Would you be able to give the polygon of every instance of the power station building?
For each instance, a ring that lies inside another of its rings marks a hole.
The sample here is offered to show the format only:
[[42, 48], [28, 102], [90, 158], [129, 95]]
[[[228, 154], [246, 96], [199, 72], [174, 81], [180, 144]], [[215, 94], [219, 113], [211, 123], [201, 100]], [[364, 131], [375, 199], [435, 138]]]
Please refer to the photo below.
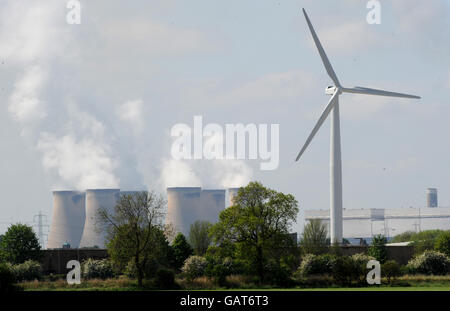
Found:
[[120, 196], [120, 189], [90, 189], [86, 191], [86, 214], [82, 237], [79, 246], [80, 248], [87, 247], [92, 247], [105, 248], [105, 235], [99, 217], [100, 210], [105, 210], [109, 213], [112, 213], [115, 206]]
[[[376, 235], [381, 234], [389, 238], [407, 231], [413, 231], [417, 232], [436, 229], [446, 230], [450, 230], [450, 208], [442, 207], [438, 207], [437, 192], [437, 188], [428, 188], [426, 191], [426, 207], [420, 208], [411, 208], [373, 209], [343, 209], [343, 236], [346, 238], [370, 238]], [[320, 219], [329, 227], [329, 210], [305, 210], [305, 222], [315, 219]]]
[[427, 203], [427, 207], [432, 208], [438, 207], [438, 203], [437, 190], [436, 188], [428, 188], [426, 192]]
[[88, 247], [92, 247], [105, 248], [105, 233], [101, 228], [101, 224], [98, 218], [98, 213], [100, 209], [113, 210], [121, 193], [119, 189], [90, 189], [85, 192], [73, 191], [53, 191], [53, 212], [47, 246], [47, 249], [67, 247], [73, 248]]
[[222, 189], [216, 189], [212, 190], [208, 189], [202, 189], [199, 187], [171, 187], [167, 189], [168, 209], [166, 219], [166, 224], [171, 224], [176, 232], [180, 232], [187, 236], [189, 232], [191, 224], [197, 221], [208, 221], [213, 223], [217, 221], [220, 212], [225, 209], [225, 196], [226, 190]]
[[[53, 214], [47, 246], [48, 249], [65, 247], [76, 248], [105, 248], [106, 233], [99, 219], [99, 210], [106, 210], [112, 213], [120, 196], [124, 194], [132, 194], [136, 191], [120, 191], [120, 189], [89, 189], [84, 192], [74, 191], [53, 191]], [[226, 189], [202, 189], [198, 187], [176, 187], [167, 189], [167, 208], [166, 223], [172, 225], [176, 231], [188, 236], [191, 224], [198, 220], [202, 221], [217, 222], [219, 214], [226, 207]], [[230, 188], [228, 198], [231, 203], [239, 188]]]
[[80, 243], [85, 223], [85, 193], [77, 191], [53, 191], [53, 211], [52, 222], [49, 233], [47, 245], [47, 248], [60, 248], [66, 243], [77, 248]]
[[[428, 207], [423, 208], [403, 208], [381, 209], [343, 209], [343, 234], [344, 238], [369, 238], [377, 234], [381, 234], [387, 237], [391, 237], [407, 231], [414, 231], [416, 232], [435, 229], [450, 230], [450, 208]], [[305, 210], [305, 222], [315, 219], [320, 219], [329, 227], [329, 210]]]

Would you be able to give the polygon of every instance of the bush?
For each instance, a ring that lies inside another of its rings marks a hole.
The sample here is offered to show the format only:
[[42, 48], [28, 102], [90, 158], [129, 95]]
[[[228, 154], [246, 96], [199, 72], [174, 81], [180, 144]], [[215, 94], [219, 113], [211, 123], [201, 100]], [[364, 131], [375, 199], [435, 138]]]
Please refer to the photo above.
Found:
[[420, 255], [419, 255], [412, 259], [408, 262], [407, 266], [409, 273], [416, 274], [439, 275], [444, 275], [450, 272], [450, 259], [446, 255], [439, 252], [433, 251], [426, 251]]
[[15, 290], [13, 285], [15, 282], [15, 275], [11, 267], [12, 266], [5, 263], [0, 263], [0, 292], [7, 292]]
[[287, 264], [283, 262], [280, 262], [276, 260], [269, 260], [265, 267], [265, 281], [276, 285], [285, 287], [289, 287], [293, 282], [290, 277], [291, 275], [291, 270]]
[[448, 231], [439, 235], [436, 239], [436, 241], [434, 247], [435, 250], [444, 254], [449, 257], [450, 257], [450, 232]]
[[21, 264], [16, 265], [12, 266], [13, 271], [15, 275], [16, 281], [20, 282], [23, 281], [29, 281], [38, 280], [42, 279], [42, 268], [39, 262], [28, 260]]
[[162, 289], [171, 289], [175, 288], [176, 283], [175, 282], [175, 275], [173, 271], [168, 269], [161, 268], [157, 270], [155, 280], [155, 284], [157, 288]]
[[334, 281], [340, 285], [345, 286], [350, 286], [355, 279], [359, 277], [359, 268], [355, 267], [355, 261], [351, 257], [343, 256], [337, 258], [334, 264], [333, 269], [333, 277]]
[[198, 277], [203, 276], [208, 263], [206, 259], [202, 257], [193, 255], [186, 259], [181, 270], [185, 274], [187, 278], [191, 280]]
[[367, 263], [371, 260], [374, 260], [375, 258], [369, 255], [367, 255], [363, 253], [359, 253], [351, 256], [351, 260], [353, 261], [354, 271], [353, 276], [355, 281], [356, 281], [361, 284], [365, 282], [367, 273], [368, 271], [367, 267]]
[[402, 275], [401, 267], [400, 266], [396, 261], [392, 260], [389, 260], [381, 266], [381, 271], [382, 275], [386, 277], [388, 281], [389, 284], [392, 284], [392, 281], [397, 277]]
[[131, 279], [135, 279], [137, 276], [137, 271], [134, 259], [130, 260], [125, 268], [124, 273], [127, 277]]
[[90, 258], [82, 263], [82, 274], [84, 278], [88, 279], [92, 279], [96, 278], [105, 279], [114, 277], [114, 272], [112, 263], [108, 259], [96, 260]]
[[233, 261], [231, 257], [227, 257], [222, 259], [209, 256], [206, 258], [207, 262], [207, 266], [205, 269], [205, 273], [207, 276], [214, 277], [217, 283], [222, 286], [225, 285], [225, 280], [227, 276], [233, 274], [234, 270], [234, 266]]
[[382, 264], [386, 262], [387, 258], [387, 250], [386, 246], [387, 240], [383, 235], [376, 235], [378, 236], [374, 236], [371, 244], [368, 250], [368, 255], [372, 256]]
[[367, 266], [368, 261], [374, 259], [373, 257], [362, 253], [358, 254], [355, 254], [349, 257], [347, 256], [338, 257], [335, 261], [333, 268], [333, 277], [336, 283], [340, 284], [338, 285], [351, 286], [354, 282], [357, 285], [361, 285], [365, 283], [366, 276], [368, 271]]
[[253, 277], [249, 275], [234, 275], [234, 274], [226, 277], [226, 284], [228, 288], [235, 288], [240, 289], [251, 288], [255, 288], [256, 285], [253, 282]]
[[295, 274], [298, 276], [304, 276], [317, 275], [330, 274], [332, 273], [334, 264], [336, 260], [336, 256], [328, 254], [320, 255], [307, 254], [303, 258], [300, 266]]

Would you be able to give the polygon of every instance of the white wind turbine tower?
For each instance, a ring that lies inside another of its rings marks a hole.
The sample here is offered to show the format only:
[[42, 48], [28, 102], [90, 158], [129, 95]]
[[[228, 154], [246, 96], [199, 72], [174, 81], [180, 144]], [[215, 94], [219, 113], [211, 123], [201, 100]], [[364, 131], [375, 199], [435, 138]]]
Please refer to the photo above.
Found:
[[296, 159], [298, 161], [327, 117], [332, 110], [330, 141], [330, 238], [333, 243], [342, 243], [343, 233], [342, 208], [342, 180], [341, 157], [340, 127], [339, 112], [339, 96], [343, 93], [351, 93], [408, 98], [414, 98], [419, 99], [419, 96], [405, 94], [363, 87], [346, 88], [341, 85], [328, 59], [305, 10], [303, 8], [303, 12], [315, 43], [323, 63], [328, 74], [335, 84], [326, 88], [326, 94], [332, 96], [328, 104], [313, 129], [299, 153]]

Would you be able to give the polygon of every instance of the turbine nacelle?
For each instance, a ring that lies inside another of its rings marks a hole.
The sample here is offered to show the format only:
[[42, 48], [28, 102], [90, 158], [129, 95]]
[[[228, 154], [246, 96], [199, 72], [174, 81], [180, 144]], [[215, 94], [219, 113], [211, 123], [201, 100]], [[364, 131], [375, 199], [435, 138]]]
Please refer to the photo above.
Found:
[[336, 92], [339, 91], [339, 93], [341, 93], [340, 89], [338, 87], [334, 86], [329, 86], [325, 89], [325, 93], [328, 95], [332, 95]]

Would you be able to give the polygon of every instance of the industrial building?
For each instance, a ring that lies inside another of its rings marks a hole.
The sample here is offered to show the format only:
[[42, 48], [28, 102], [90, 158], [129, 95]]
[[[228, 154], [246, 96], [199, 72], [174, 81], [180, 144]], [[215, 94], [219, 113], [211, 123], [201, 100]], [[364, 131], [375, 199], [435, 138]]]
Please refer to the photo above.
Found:
[[53, 191], [53, 212], [52, 221], [48, 238], [47, 248], [61, 248], [65, 243], [77, 247], [80, 243], [85, 222], [85, 193], [77, 191]]
[[[403, 208], [381, 209], [343, 209], [343, 236], [348, 239], [351, 238], [368, 238], [378, 234], [382, 234], [388, 238], [407, 231], [416, 231], [416, 232], [433, 229], [450, 230], [450, 208], [428, 207], [422, 208]], [[305, 222], [314, 219], [322, 219], [329, 227], [329, 210], [305, 210]]]
[[[413, 231], [417, 232], [436, 229], [446, 230], [450, 230], [450, 208], [446, 207], [438, 207], [437, 192], [437, 188], [428, 188], [426, 191], [426, 207], [414, 208], [368, 209], [343, 209], [343, 236], [348, 239], [359, 238], [370, 238], [376, 235], [381, 234], [389, 238], [407, 231]], [[320, 219], [329, 227], [330, 214], [329, 210], [305, 210], [305, 222], [315, 219]]]
[[[99, 210], [104, 209], [112, 212], [120, 196], [124, 194], [132, 194], [136, 191], [120, 191], [120, 189], [89, 189], [84, 192], [74, 191], [57, 191], [53, 192], [54, 199], [52, 220], [47, 247], [49, 249], [68, 247], [73, 248], [104, 248], [106, 236], [98, 217]], [[168, 207], [166, 218], [166, 224], [172, 224], [176, 231], [188, 235], [191, 224], [198, 220], [205, 220], [211, 222], [216, 222], [221, 211], [225, 209], [226, 203], [226, 189], [202, 189], [198, 187], [176, 187], [167, 189]], [[228, 197], [230, 201], [236, 195], [239, 188], [230, 188]]]
[[99, 212], [101, 209], [106, 210], [111, 214], [120, 196], [120, 189], [90, 189], [86, 191], [86, 214], [82, 237], [79, 246], [80, 248], [87, 247], [92, 247], [105, 248], [105, 237], [104, 230], [102, 229], [99, 217]]
[[436, 188], [428, 188], [426, 192], [427, 202], [427, 207], [432, 208], [438, 207], [438, 203], [437, 190]]
[[199, 187], [171, 187], [167, 189], [168, 207], [166, 219], [166, 223], [172, 225], [175, 231], [180, 232], [187, 236], [189, 233], [191, 223], [192, 224], [196, 221], [208, 221], [213, 223], [217, 221], [220, 212], [225, 209], [225, 194], [226, 190], [222, 189], [216, 189], [212, 190], [208, 189], [203, 190]]
[[85, 192], [73, 191], [53, 191], [53, 213], [47, 245], [47, 249], [62, 248], [96, 247], [104, 249], [105, 237], [105, 233], [101, 230], [98, 215], [99, 209], [106, 209], [112, 211], [121, 193], [119, 189], [90, 189]]

